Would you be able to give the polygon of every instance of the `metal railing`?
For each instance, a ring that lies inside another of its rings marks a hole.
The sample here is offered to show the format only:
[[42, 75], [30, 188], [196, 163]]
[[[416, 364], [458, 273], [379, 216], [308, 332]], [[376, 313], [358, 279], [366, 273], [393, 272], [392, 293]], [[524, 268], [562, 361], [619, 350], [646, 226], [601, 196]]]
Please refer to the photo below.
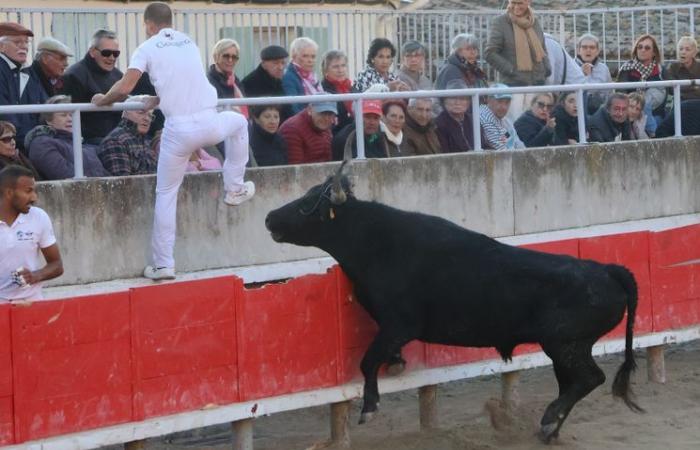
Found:
[[[550, 92], [576, 92], [577, 111], [585, 112], [584, 101], [584, 92], [594, 90], [610, 90], [650, 88], [654, 87], [673, 88], [674, 136], [681, 137], [681, 87], [700, 84], [700, 80], [672, 80], [647, 82], [601, 83], [500, 88], [476, 88], [470, 89], [374, 93], [334, 94], [303, 96], [221, 99], [217, 102], [219, 107], [290, 104], [295, 103], [307, 103], [352, 101], [355, 121], [357, 159], [365, 159], [364, 134], [364, 126], [361, 113], [363, 100], [376, 100], [422, 98], [467, 97], [471, 98], [474, 151], [483, 151], [480, 131], [480, 97], [503, 93], [518, 94]], [[139, 110], [143, 108], [143, 104], [136, 102], [117, 103], [110, 107], [99, 107], [89, 104], [14, 105], [0, 106], [0, 115], [5, 114], [60, 112], [71, 111], [73, 118], [73, 147], [75, 179], [84, 178], [82, 159], [82, 137], [80, 123], [80, 112]], [[587, 144], [585, 113], [579, 113], [578, 120], [579, 144]]]

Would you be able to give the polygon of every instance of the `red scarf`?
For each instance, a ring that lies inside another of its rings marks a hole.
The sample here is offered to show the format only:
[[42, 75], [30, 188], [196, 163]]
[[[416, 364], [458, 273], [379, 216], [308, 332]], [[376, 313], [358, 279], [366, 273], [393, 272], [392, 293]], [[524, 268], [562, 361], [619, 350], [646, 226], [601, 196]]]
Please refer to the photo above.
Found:
[[[235, 76], [232, 72], [227, 78], [226, 85], [234, 89], [234, 98], [243, 98], [242, 94], [235, 82]], [[249, 118], [248, 107], [247, 105], [241, 105], [236, 107], [241, 114], [247, 119]]]
[[[339, 80], [326, 77], [326, 81], [332, 85], [334, 89], [337, 94], [343, 94], [351, 92], [352, 82], [349, 78]], [[347, 111], [353, 116], [353, 112], [352, 101], [345, 101], [344, 104]]]

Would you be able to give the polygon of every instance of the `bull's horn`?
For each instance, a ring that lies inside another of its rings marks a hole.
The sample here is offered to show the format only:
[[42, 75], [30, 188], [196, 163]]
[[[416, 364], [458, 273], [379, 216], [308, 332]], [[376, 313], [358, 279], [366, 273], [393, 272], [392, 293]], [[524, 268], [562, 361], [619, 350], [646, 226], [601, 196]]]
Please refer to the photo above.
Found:
[[330, 198], [331, 203], [335, 205], [339, 205], [344, 203], [347, 199], [346, 193], [344, 191], [341, 184], [342, 172], [345, 166], [349, 162], [346, 158], [342, 163], [333, 178], [332, 182], [332, 186]]

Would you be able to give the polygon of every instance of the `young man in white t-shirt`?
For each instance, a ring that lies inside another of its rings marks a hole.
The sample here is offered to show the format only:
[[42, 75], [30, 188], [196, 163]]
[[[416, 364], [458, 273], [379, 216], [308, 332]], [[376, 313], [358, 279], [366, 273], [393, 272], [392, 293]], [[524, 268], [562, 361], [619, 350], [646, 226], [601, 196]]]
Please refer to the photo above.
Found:
[[148, 73], [158, 96], [147, 102], [145, 109], [150, 109], [160, 102], [160, 107], [166, 119], [161, 139], [157, 175], [155, 217], [152, 239], [153, 265], [146, 267], [143, 275], [154, 280], [171, 279], [175, 278], [175, 268], [173, 255], [176, 232], [176, 217], [177, 195], [191, 154], [198, 149], [224, 141], [226, 147], [223, 174], [226, 193], [223, 201], [229, 205], [238, 205], [251, 198], [255, 192], [255, 185], [250, 181], [244, 182], [245, 167], [248, 160], [248, 137], [247, 120], [240, 114], [232, 111], [216, 112], [217, 93], [206, 77], [198, 47], [190, 37], [172, 28], [172, 11], [167, 4], [160, 2], [148, 4], [144, 13], [144, 22], [149, 39], [139, 46], [133, 55], [127, 71], [121, 80], [114, 84], [107, 94], [93, 97], [92, 102], [100, 107], [125, 99], [132, 90], [144, 72]]
[[0, 303], [21, 300], [36, 300], [42, 298], [42, 282], [60, 276], [63, 272], [63, 265], [51, 222], [47, 214], [41, 209], [33, 205], [37, 198], [34, 176], [31, 170], [15, 165], [11, 165], [0, 170]]

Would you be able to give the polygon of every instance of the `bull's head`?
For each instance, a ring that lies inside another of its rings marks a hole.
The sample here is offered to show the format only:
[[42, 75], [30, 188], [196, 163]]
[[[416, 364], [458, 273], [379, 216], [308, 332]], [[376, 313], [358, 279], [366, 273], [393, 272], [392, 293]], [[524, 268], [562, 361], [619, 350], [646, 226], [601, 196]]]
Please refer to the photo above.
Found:
[[354, 200], [349, 179], [342, 173], [347, 161], [346, 159], [341, 165], [335, 174], [331, 176], [323, 183], [312, 187], [304, 196], [270, 212], [267, 216], [265, 223], [273, 238], [277, 242], [284, 242], [304, 246], [319, 246], [325, 236], [327, 236], [339, 214], [342, 215], [342, 211], [348, 202]]

